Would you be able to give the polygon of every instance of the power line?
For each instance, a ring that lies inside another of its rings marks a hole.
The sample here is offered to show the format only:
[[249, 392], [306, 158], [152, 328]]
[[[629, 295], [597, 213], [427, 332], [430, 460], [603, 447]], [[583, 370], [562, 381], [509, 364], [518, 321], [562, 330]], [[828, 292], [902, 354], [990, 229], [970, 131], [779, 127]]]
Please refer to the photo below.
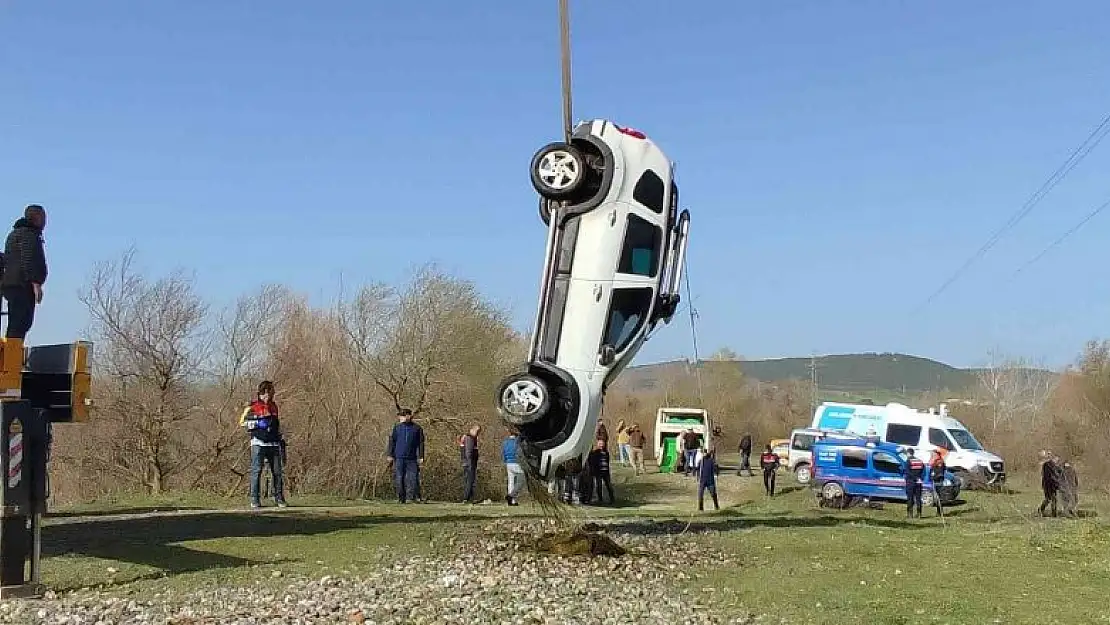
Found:
[[1019, 267], [1014, 273], [1015, 277], [1027, 268], [1038, 261], [1072, 235], [1081, 229], [1091, 220], [1110, 206], [1110, 200], [1108, 200], [1097, 207], [1071, 228], [1043, 249], [1035, 256]]
[[923, 310], [966, 272], [975, 262], [981, 258], [1008, 232], [1024, 219], [1040, 202], [1065, 177], [1102, 141], [1110, 130], [1110, 113], [1100, 123], [1069, 156], [1067, 160], [1051, 174], [1040, 187], [1031, 195], [1017, 212], [1000, 228], [937, 289], [921, 304], [915, 312]]

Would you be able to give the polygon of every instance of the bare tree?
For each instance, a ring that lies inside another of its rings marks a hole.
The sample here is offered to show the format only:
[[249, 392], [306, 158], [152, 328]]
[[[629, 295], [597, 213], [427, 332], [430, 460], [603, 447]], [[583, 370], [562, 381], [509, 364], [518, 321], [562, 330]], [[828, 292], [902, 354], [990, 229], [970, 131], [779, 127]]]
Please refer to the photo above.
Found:
[[1039, 425], [1038, 421], [1044, 414], [1044, 407], [1054, 388], [1054, 379], [1042, 369], [1031, 366], [1022, 359], [1001, 357], [992, 351], [988, 364], [977, 372], [978, 385], [991, 407], [990, 418], [991, 436], [992, 440], [1001, 428], [1019, 425], [1024, 429], [1032, 429]]
[[194, 290], [192, 280], [178, 272], [151, 282], [134, 268], [134, 249], [117, 261], [97, 265], [81, 298], [90, 314], [97, 343], [95, 366], [115, 382], [107, 385], [98, 412], [116, 422], [116, 428], [101, 456], [106, 468], [145, 487], [148, 492], [159, 493], [166, 489], [168, 480], [182, 471], [192, 460], [175, 441], [181, 434], [174, 429], [194, 411], [196, 395], [190, 383], [198, 381], [198, 373], [207, 354], [208, 342], [203, 329], [207, 309]]
[[[449, 276], [431, 265], [420, 269], [407, 287], [401, 293], [382, 285], [371, 285], [363, 288], [351, 302], [340, 302], [337, 315], [349, 339], [354, 358], [363, 374], [387, 396], [395, 409], [407, 408], [430, 423], [458, 421], [458, 411], [443, 406], [463, 391], [462, 381], [478, 376], [495, 377], [501, 373], [503, 358], [489, 358], [515, 339], [503, 314], [486, 303], [472, 283]], [[485, 350], [485, 356], [475, 357]]]

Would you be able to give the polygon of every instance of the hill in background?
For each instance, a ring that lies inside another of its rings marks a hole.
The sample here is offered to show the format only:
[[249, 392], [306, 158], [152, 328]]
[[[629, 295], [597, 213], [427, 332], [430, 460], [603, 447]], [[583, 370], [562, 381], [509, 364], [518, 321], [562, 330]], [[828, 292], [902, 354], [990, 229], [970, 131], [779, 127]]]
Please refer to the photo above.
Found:
[[[862, 353], [819, 356], [815, 358], [803, 357], [757, 360], [743, 360], [709, 361], [716, 363], [726, 362], [738, 367], [747, 378], [767, 383], [783, 382], [792, 379], [807, 381], [811, 380], [811, 366], [815, 366], [818, 386], [824, 399], [838, 399], [867, 397], [881, 403], [924, 393], [948, 392], [957, 397], [973, 388], [977, 382], [978, 369], [960, 369], [931, 359], [904, 354], [888, 353]], [[656, 388], [666, 379], [690, 373], [693, 363], [681, 360], [630, 367], [621, 377], [619, 384], [633, 390], [647, 390]]]

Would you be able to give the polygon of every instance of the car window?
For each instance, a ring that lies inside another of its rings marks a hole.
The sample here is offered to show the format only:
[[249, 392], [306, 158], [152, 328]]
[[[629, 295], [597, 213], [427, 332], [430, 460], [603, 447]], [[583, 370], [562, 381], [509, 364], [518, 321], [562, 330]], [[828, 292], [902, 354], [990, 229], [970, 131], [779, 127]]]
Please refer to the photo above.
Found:
[[816, 437], [811, 434], [799, 434], [794, 437], [793, 445], [793, 449], [803, 451], [809, 451], [811, 448]]
[[619, 260], [617, 272], [652, 277], [657, 276], [659, 255], [662, 242], [662, 229], [637, 215], [630, 213], [627, 220], [624, 242]]
[[872, 461], [875, 469], [880, 472], [886, 473], [897, 474], [901, 474], [902, 465], [896, 457], [884, 452], [875, 452], [872, 457]]
[[648, 208], [657, 213], [662, 213], [665, 207], [665, 186], [663, 180], [653, 171], [648, 168], [642, 175], [636, 184], [633, 193], [633, 199]]
[[983, 449], [981, 445], [974, 437], [971, 433], [963, 429], [949, 429], [948, 432], [963, 449], [977, 451]]
[[635, 288], [618, 288], [613, 290], [606, 330], [602, 344], [613, 346], [618, 355], [625, 350], [642, 325], [651, 305], [654, 290], [650, 287], [637, 287]]
[[943, 448], [950, 451], [953, 449], [953, 445], [944, 431], [936, 428], [929, 428], [929, 443], [937, 447]]
[[844, 468], [867, 468], [867, 452], [862, 450], [844, 449], [841, 455], [841, 463]]
[[915, 446], [919, 444], [921, 432], [921, 426], [914, 426], [898, 424], [889, 424], [886, 433], [886, 440], [888, 442], [900, 445], [910, 445]]

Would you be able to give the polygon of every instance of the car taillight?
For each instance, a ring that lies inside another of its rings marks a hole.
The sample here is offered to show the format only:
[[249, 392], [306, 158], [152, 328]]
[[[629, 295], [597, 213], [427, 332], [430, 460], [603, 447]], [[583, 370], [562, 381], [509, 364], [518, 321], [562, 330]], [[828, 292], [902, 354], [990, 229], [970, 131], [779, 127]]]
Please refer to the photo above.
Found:
[[614, 124], [616, 129], [623, 134], [634, 137], [641, 140], [646, 139], [646, 135], [642, 132], [632, 128], [622, 127], [618, 125]]

